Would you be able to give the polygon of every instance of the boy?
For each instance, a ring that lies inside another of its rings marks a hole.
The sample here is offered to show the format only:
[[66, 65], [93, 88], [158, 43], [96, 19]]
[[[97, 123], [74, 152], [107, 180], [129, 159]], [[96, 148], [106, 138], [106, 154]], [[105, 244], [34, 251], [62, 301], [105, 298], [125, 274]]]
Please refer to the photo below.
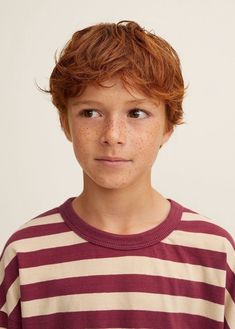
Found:
[[175, 126], [183, 123], [182, 101], [184, 94], [184, 86], [178, 55], [167, 42], [131, 21], [122, 21], [116, 24], [97, 24], [76, 32], [62, 52], [50, 77], [50, 91], [53, 103], [58, 109], [61, 125], [67, 138], [73, 145], [75, 155], [83, 170], [83, 191], [79, 196], [70, 198], [61, 205], [40, 215], [29, 221], [10, 237], [2, 253], [0, 272], [0, 328], [53, 328], [155, 328], [184, 329], [208, 328], [212, 329], [235, 328], [235, 262], [234, 243], [230, 235], [223, 229], [207, 218], [162, 195], [151, 186], [151, 169], [159, 150], [169, 139]]

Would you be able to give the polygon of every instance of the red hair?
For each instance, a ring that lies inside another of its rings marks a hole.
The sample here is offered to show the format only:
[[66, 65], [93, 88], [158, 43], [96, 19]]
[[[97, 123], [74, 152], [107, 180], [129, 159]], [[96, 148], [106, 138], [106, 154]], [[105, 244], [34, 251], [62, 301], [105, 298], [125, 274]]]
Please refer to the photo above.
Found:
[[168, 42], [156, 35], [147, 31], [143, 28], [133, 21], [121, 21], [117, 23], [101, 23], [85, 28], [74, 33], [69, 41], [61, 52], [50, 77], [50, 89], [46, 91], [51, 94], [53, 103], [57, 108], [61, 116], [67, 113], [67, 100], [72, 97], [78, 96], [82, 94], [88, 84], [95, 83], [102, 86], [102, 82], [116, 75], [119, 76], [126, 87], [134, 88], [149, 97], [163, 101], [165, 102], [167, 119], [169, 128], [183, 123], [183, 112], [182, 105], [185, 89], [178, 55]]

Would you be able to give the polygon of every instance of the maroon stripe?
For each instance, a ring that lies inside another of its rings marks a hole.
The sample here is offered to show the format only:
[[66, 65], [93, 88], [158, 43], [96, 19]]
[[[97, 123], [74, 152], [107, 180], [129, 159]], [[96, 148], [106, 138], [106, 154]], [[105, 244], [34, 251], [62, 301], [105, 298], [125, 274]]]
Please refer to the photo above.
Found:
[[36, 237], [38, 237], [55, 234], [71, 231], [63, 222], [62, 223], [58, 223], [46, 224], [24, 228], [16, 232], [12, 235], [8, 244], [18, 240], [31, 238]]
[[[5, 249], [10, 243], [11, 243], [18, 240], [23, 238], [27, 238], [32, 237], [27, 235], [25, 236], [24, 236], [24, 232], [28, 232], [23, 228], [14, 232], [10, 237], [5, 244], [3, 252]], [[34, 218], [24, 223], [25, 224], [29, 223], [33, 223], [33, 220], [42, 217], [46, 217], [44, 216], [55, 214], [59, 212], [57, 207], [41, 214]], [[33, 231], [29, 231], [30, 233]], [[23, 237], [21, 237], [22, 235]], [[2, 251], [2, 255], [3, 253]]]
[[8, 328], [7, 327], [7, 322], [8, 322], [6, 313], [5, 313], [1, 311], [0, 312], [0, 327]]
[[121, 250], [105, 248], [101, 246], [94, 246], [93, 244], [84, 242], [79, 244], [46, 249], [35, 251], [22, 253], [18, 253], [20, 268], [32, 267], [36, 266], [66, 262], [80, 260], [84, 259], [103, 258], [129, 256], [143, 256], [178, 262], [204, 266], [219, 269], [225, 269], [226, 263], [226, 258], [224, 253], [223, 253], [195, 248], [171, 245], [160, 243], [158, 245], [147, 248], [132, 250]]
[[187, 280], [162, 277], [160, 276], [122, 274], [120, 275], [97, 275], [81, 277], [77, 277], [53, 280], [25, 285], [21, 285], [21, 300], [26, 301], [36, 299], [73, 294], [113, 292], [142, 292], [158, 294], [165, 294], [177, 296], [183, 296], [208, 300], [220, 304], [224, 304], [224, 289], [220, 287], [200, 282], [196, 282]]
[[9, 317], [8, 317], [6, 313], [0, 311], [0, 327], [11, 329], [20, 329], [22, 328], [21, 324], [22, 318], [21, 320], [21, 315], [20, 300], [14, 309], [11, 313]]
[[60, 208], [56, 207], [52, 209], [51, 209], [40, 214], [33, 218], [32, 220], [37, 218], [44, 217], [58, 213], [59, 213], [59, 209]]
[[[153, 247], [155, 253], [157, 258], [167, 260], [178, 262], [186, 263], [194, 265], [197, 265], [219, 269], [225, 270], [226, 258], [225, 253], [216, 251], [203, 249], [194, 247], [175, 245], [170, 245], [161, 243], [158, 245]], [[150, 251], [146, 251], [146, 255], [148, 255]], [[199, 245], [200, 247], [200, 242]]]
[[226, 287], [231, 296], [232, 299], [235, 304], [235, 275], [230, 268], [228, 264], [227, 266], [226, 279]]
[[14, 257], [5, 269], [5, 272], [3, 281], [0, 286], [0, 309], [5, 304], [6, 298], [6, 294], [8, 290], [14, 281], [15, 281], [19, 274], [17, 266], [18, 266], [17, 257]]
[[[9, 328], [14, 328], [21, 329], [22, 314], [21, 313], [21, 301], [19, 300], [17, 304], [11, 313], [8, 319], [10, 325], [11, 322], [13, 326], [9, 325]], [[17, 325], [15, 328], [13, 325], [13, 323], [16, 323]]]
[[115, 311], [101, 311], [79, 312], [75, 312], [52, 314], [44, 316], [39, 316], [31, 318], [27, 318], [23, 319], [23, 329], [35, 329], [48, 328], [53, 329], [86, 328], [137, 328], [149, 328], [184, 329], [188, 328], [193, 329], [203, 328], [224, 329], [223, 323], [212, 320], [201, 316], [178, 313], [173, 313], [129, 310], [131, 311], [113, 310]]
[[184, 206], [182, 206], [183, 210], [182, 208], [183, 212], [188, 213], [198, 214], [198, 212], [192, 210]]
[[224, 321], [224, 325], [223, 329], [230, 329], [230, 328], [225, 318]]
[[197, 221], [199, 220], [188, 221], [182, 220], [176, 230], [180, 230], [188, 232], [199, 233], [205, 233], [223, 237], [227, 239], [231, 244], [235, 249], [235, 244], [233, 239], [231, 235], [224, 229], [216, 224], [205, 221]]

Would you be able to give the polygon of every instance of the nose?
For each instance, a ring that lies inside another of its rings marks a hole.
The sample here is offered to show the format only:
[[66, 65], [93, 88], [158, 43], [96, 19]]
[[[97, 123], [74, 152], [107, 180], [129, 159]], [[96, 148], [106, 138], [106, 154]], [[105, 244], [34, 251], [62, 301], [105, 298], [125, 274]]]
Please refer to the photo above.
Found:
[[100, 140], [102, 144], [107, 144], [111, 145], [120, 144], [124, 144], [126, 140], [126, 125], [124, 121], [119, 118], [110, 118], [112, 119], [107, 119], [102, 128], [101, 136]]

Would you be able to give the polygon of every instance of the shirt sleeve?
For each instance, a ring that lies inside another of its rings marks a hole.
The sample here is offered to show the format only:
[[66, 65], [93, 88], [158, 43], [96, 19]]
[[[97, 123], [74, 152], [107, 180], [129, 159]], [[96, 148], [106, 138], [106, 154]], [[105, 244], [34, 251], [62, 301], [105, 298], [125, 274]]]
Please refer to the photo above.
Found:
[[225, 323], [224, 328], [227, 329], [235, 329], [235, 244], [233, 240], [231, 238], [227, 248], [227, 261], [226, 280], [225, 301]]
[[14, 240], [9, 239], [5, 246], [1, 255], [0, 262], [0, 329], [21, 329], [21, 316], [20, 297], [19, 274], [17, 255], [14, 245]]

